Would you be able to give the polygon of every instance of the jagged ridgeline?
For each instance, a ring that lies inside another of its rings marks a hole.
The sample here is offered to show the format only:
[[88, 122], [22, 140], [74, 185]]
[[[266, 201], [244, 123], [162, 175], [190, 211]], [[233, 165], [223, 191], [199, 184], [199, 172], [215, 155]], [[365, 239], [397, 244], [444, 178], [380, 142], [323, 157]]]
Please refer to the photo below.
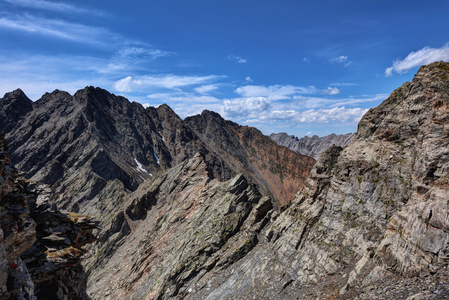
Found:
[[276, 133], [270, 134], [270, 138], [280, 145], [285, 146], [294, 151], [300, 154], [310, 156], [318, 160], [323, 153], [331, 146], [334, 145], [344, 147], [346, 146], [354, 139], [355, 135], [354, 133], [342, 134], [341, 135], [331, 134], [326, 136], [320, 137], [316, 135], [312, 136], [313, 137], [306, 136], [299, 139], [293, 135], [289, 135], [284, 132], [282, 133]]
[[[397, 89], [379, 107], [370, 109], [360, 122], [355, 138], [346, 148], [330, 147], [311, 169], [314, 160], [279, 146], [256, 130], [226, 121], [213, 112], [206, 111], [199, 115], [182, 120], [166, 105], [147, 109], [97, 88], [87, 88], [73, 95], [56, 91], [33, 103], [20, 91], [7, 94], [1, 101], [0, 128], [7, 128], [6, 137], [11, 145], [12, 161], [30, 177], [49, 183], [60, 207], [94, 215], [103, 226], [83, 265], [88, 271], [87, 291], [92, 299], [317, 299], [405, 299], [416, 294], [431, 299], [449, 298], [447, 264], [449, 260], [448, 212], [449, 196], [449, 63], [438, 62], [420, 68], [414, 79]], [[280, 211], [278, 203], [288, 204]], [[289, 197], [299, 190], [291, 203]], [[22, 103], [20, 110], [14, 103]]]
[[81, 258], [85, 251], [82, 247], [96, 240], [92, 232], [98, 228], [97, 223], [89, 217], [73, 213], [65, 214], [51, 209], [48, 200], [49, 195], [46, 187], [21, 177], [18, 172], [10, 163], [10, 156], [6, 142], [0, 133], [0, 299], [45, 299], [89, 299], [86, 293], [86, 278], [84, 269], [81, 265]]
[[282, 205], [287, 204], [304, 183], [315, 161], [309, 157], [297, 155], [291, 151], [279, 147], [255, 128], [241, 126], [223, 119], [216, 113], [205, 111], [200, 115], [181, 120], [167, 105], [145, 108], [139, 104], [97, 88], [87, 87], [73, 96], [58, 90], [46, 94], [33, 104], [20, 89], [7, 94], [1, 100], [0, 127], [12, 149], [12, 161], [15, 166], [26, 173], [27, 177], [50, 185], [55, 193], [58, 206], [65, 209], [96, 214], [109, 206], [105, 199], [120, 199], [119, 191], [134, 191], [142, 182], [158, 172], [164, 171], [201, 152], [214, 177], [223, 180], [227, 180], [240, 173], [244, 174], [250, 181], [256, 183], [263, 194], [272, 196]]

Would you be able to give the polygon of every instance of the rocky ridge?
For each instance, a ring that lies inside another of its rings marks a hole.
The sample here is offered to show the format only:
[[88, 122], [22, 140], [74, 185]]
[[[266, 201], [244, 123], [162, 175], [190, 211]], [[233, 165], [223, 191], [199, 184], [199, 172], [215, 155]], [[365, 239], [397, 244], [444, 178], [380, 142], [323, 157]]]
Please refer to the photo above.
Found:
[[[101, 218], [109, 212], [104, 210], [109, 199], [122, 197], [120, 191], [130, 192], [136, 190], [139, 185], [154, 174], [168, 169], [195, 155], [199, 151], [204, 153], [207, 163], [216, 178], [227, 180], [240, 173], [259, 186], [262, 193], [273, 195], [281, 205], [286, 205], [304, 183], [315, 160], [285, 150], [282, 162], [273, 162], [277, 146], [255, 129], [250, 130], [258, 143], [268, 146], [260, 148], [248, 148], [248, 139], [237, 134], [241, 126], [224, 121], [217, 113], [206, 111], [200, 115], [182, 120], [167, 105], [145, 108], [120, 96], [116, 96], [99, 88], [87, 87], [73, 95], [57, 90], [32, 103], [20, 90], [7, 94], [1, 99], [0, 114], [5, 116], [0, 122], [0, 127], [10, 145], [13, 164], [26, 173], [26, 177], [50, 185], [58, 207], [72, 211], [89, 214]], [[271, 158], [262, 164], [254, 156], [257, 151], [257, 156]], [[25, 105], [24, 109], [13, 109]], [[271, 148], [271, 154], [264, 151]]]
[[334, 145], [344, 147], [348, 145], [355, 137], [355, 133], [341, 134], [342, 135], [331, 134], [327, 136], [321, 137], [315, 135], [311, 137], [307, 136], [303, 137], [300, 139], [292, 135], [288, 135], [288, 134], [284, 132], [282, 133], [274, 133], [270, 135], [270, 138], [275, 141], [278, 145], [285, 146], [290, 149], [300, 154], [310, 156], [318, 160], [320, 157], [330, 146]]
[[85, 252], [83, 246], [96, 240], [91, 231], [97, 228], [97, 224], [88, 217], [75, 214], [65, 214], [51, 209], [48, 199], [48, 187], [33, 183], [21, 177], [15, 168], [10, 165], [9, 151], [4, 138], [0, 134], [0, 227], [0, 298], [5, 299], [88, 299], [86, 292], [86, 278], [84, 270], [81, 264], [81, 257]]
[[[219, 165], [210, 163], [210, 149], [219, 147], [221, 143], [214, 143], [213, 135], [219, 133], [228, 148], [249, 151], [259, 145], [252, 135], [258, 132], [227, 123], [227, 127], [213, 125], [218, 119], [206, 121], [214, 114], [205, 112], [196, 120], [186, 120], [164, 134], [164, 139], [185, 137], [188, 131], [199, 139], [186, 139], [178, 146], [171, 143], [172, 151], [183, 155], [197, 143], [209, 145], [171, 169], [159, 172], [141, 184], [132, 194], [122, 193], [116, 198], [106, 189], [102, 190], [111, 200], [100, 202], [109, 215], [101, 217], [105, 225], [85, 264], [89, 269], [88, 292], [95, 299], [127, 298], [132, 299], [359, 299], [385, 298], [406, 299], [445, 299], [449, 295], [447, 271], [449, 245], [447, 208], [449, 199], [449, 63], [438, 62], [420, 68], [414, 79], [396, 90], [377, 108], [370, 109], [360, 122], [355, 139], [345, 148], [333, 146], [324, 153], [312, 169], [305, 185], [288, 206], [279, 210], [269, 198], [261, 196], [260, 187], [239, 174], [224, 182], [218, 173]], [[161, 129], [180, 120], [167, 113], [160, 121]], [[230, 147], [237, 144], [243, 148]]]
[[211, 270], [227, 268], [249, 252], [258, 242], [257, 235], [260, 230], [269, 220], [268, 213], [273, 207], [269, 198], [261, 196], [254, 185], [249, 184], [243, 175], [238, 175], [229, 181], [223, 182], [213, 179], [202, 154], [199, 153], [192, 158], [142, 184], [137, 191], [133, 193], [107, 229], [100, 237], [99, 247], [93, 250], [104, 253], [95, 257], [103, 257], [90, 275], [89, 291], [94, 299], [165, 299], [173, 297], [181, 298], [191, 294], [196, 284], [206, 284]]
[[378, 107], [370, 110], [361, 121], [354, 141], [345, 148], [334, 146], [327, 150], [313, 168], [305, 186], [285, 211], [281, 212], [274, 208], [268, 198], [262, 198], [241, 175], [228, 182], [221, 183], [211, 177], [211, 172], [201, 154], [143, 184], [123, 206], [101, 238], [104, 242], [95, 249], [107, 260], [92, 262], [99, 264], [90, 275], [89, 290], [94, 299], [109, 299], [120, 297], [135, 299], [355, 299], [387, 298], [404, 299], [445, 299], [449, 294], [447, 271], [449, 242], [446, 225], [449, 190], [449, 112], [449, 63], [435, 63], [421, 68], [411, 83], [405, 83]]
[[[268, 210], [260, 222], [244, 221], [240, 233], [253, 234], [254, 238], [234, 239], [238, 234], [227, 240], [222, 248], [217, 249], [214, 234], [221, 231], [214, 227], [206, 228], [207, 236], [197, 240], [195, 226], [185, 226], [190, 207], [196, 207], [187, 200], [185, 209], [176, 204], [171, 210], [181, 209], [186, 217], [175, 213], [170, 217], [157, 217], [166, 228], [182, 226], [185, 236], [165, 240], [161, 231], [154, 231], [145, 241], [138, 255], [130, 255], [137, 272], [129, 277], [122, 275], [126, 283], [114, 286], [117, 292], [112, 296], [128, 294], [130, 298], [189, 299], [337, 299], [380, 297], [444, 299], [449, 294], [448, 285], [444, 283], [447, 273], [449, 241], [446, 228], [449, 188], [449, 115], [448, 111], [449, 99], [449, 63], [435, 63], [421, 68], [411, 83], [406, 83], [394, 92], [378, 107], [370, 110], [361, 120], [355, 140], [345, 148], [334, 146], [328, 149], [314, 167], [304, 188], [298, 193], [290, 206], [280, 213], [273, 209]], [[215, 213], [198, 219], [215, 220], [214, 225], [226, 221], [226, 214]], [[242, 248], [246, 250], [223, 263], [223, 259], [230, 256], [220, 251], [231, 248], [238, 254]], [[171, 249], [169, 257], [160, 254], [159, 249]], [[185, 179], [174, 182], [187, 182], [187, 195], [193, 186]], [[107, 298], [103, 293], [93, 291], [98, 299]], [[249, 224], [259, 224], [256, 230], [247, 229]], [[146, 205], [151, 208], [149, 214], [156, 213], [156, 206]], [[94, 289], [107, 284], [98, 281]], [[198, 249], [196, 241], [205, 242]], [[239, 243], [244, 240], [248, 248]], [[150, 259], [146, 260], [143, 248]], [[157, 267], [164, 266], [165, 273]]]
[[[198, 295], [206, 293], [210, 299], [269, 299], [348, 298], [387, 294], [387, 290], [379, 293], [378, 283], [388, 278], [397, 283], [403, 278], [446, 273], [448, 260], [447, 210], [449, 195], [449, 112], [449, 64], [441, 62], [422, 67], [411, 83], [406, 83], [394, 92], [379, 107], [371, 109], [361, 120], [355, 140], [344, 149], [340, 147], [332, 147], [326, 151], [310, 173], [307, 185], [297, 195], [289, 208], [279, 215], [273, 214], [270, 222], [261, 232], [259, 242], [249, 254], [232, 266], [232, 274], [216, 276], [209, 286], [211, 293], [199, 288]], [[420, 290], [425, 292], [430, 286], [413, 286], [416, 288], [402, 289], [397, 299], [405, 299]], [[448, 295], [447, 285], [442, 284], [440, 289], [435, 289], [434, 298], [443, 298]]]

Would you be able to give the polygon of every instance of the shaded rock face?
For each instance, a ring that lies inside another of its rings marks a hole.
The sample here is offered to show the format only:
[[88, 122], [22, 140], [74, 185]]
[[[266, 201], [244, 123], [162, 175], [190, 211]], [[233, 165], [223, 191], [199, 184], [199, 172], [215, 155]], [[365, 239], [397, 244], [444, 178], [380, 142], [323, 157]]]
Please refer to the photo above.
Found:
[[[320, 298], [341, 299], [355, 298], [360, 299], [386, 298], [404, 299], [428, 288], [428, 284], [437, 283], [440, 298], [449, 295], [449, 288], [440, 282], [447, 279], [449, 239], [448, 235], [449, 167], [449, 64], [441, 62], [422, 67], [411, 83], [405, 83], [378, 107], [370, 110], [361, 120], [355, 139], [345, 148], [334, 146], [327, 149], [313, 167], [305, 185], [287, 208], [280, 210], [274, 208], [274, 201], [264, 196], [246, 176], [233, 174], [232, 166], [242, 166], [249, 161], [254, 174], [262, 174], [266, 160], [251, 162], [252, 158], [262, 156], [275, 157], [279, 150], [258, 137], [258, 132], [220, 119], [210, 112], [182, 121], [166, 106], [146, 110], [150, 115], [173, 162], [180, 159], [176, 166], [156, 173], [130, 194], [123, 192], [125, 184], [119, 179], [107, 181], [110, 186], [99, 190], [99, 206], [105, 213], [101, 220], [104, 226], [85, 263], [89, 271], [88, 292], [93, 299], [312, 299]], [[286, 154], [284, 165], [294, 168], [295, 162]], [[252, 151], [254, 157], [248, 158], [242, 154]], [[222, 157], [223, 166], [212, 158]], [[228, 175], [232, 178], [226, 181], [218, 180]], [[231, 157], [242, 164], [228, 162]], [[394, 292], [386, 291], [384, 287], [391, 287]], [[195, 149], [201, 149], [200, 153], [192, 154]]]
[[348, 145], [355, 137], [355, 133], [342, 134], [342, 135], [331, 134], [327, 136], [321, 137], [315, 135], [311, 137], [306, 136], [299, 139], [293, 135], [289, 135], [286, 133], [274, 133], [269, 136], [273, 140], [279, 145], [285, 146], [290, 149], [300, 154], [310, 156], [318, 160], [322, 154], [331, 146], [334, 145], [344, 147]]
[[258, 233], [268, 221], [273, 208], [270, 199], [260, 195], [254, 185], [249, 184], [243, 175], [238, 175], [229, 181], [223, 182], [213, 179], [202, 154], [197, 154], [193, 158], [142, 184], [137, 191], [132, 194], [106, 230], [100, 236], [98, 246], [91, 252], [102, 252], [103, 260], [95, 262], [99, 265], [91, 270], [88, 291], [94, 299], [156, 299], [183, 298], [195, 292], [198, 285], [207, 286], [210, 274], [217, 270], [225, 270], [248, 253], [258, 242]]
[[[188, 297], [192, 299], [229, 299], [233, 298], [306, 299], [319, 297], [354, 298], [382, 297], [386, 292], [375, 286], [380, 282], [402, 282], [403, 278], [429, 274], [445, 274], [447, 270], [449, 240], [446, 225], [448, 221], [447, 209], [449, 198], [449, 114], [448, 110], [449, 100], [449, 64], [441, 62], [422, 67], [411, 83], [405, 83], [378, 107], [370, 110], [361, 120], [355, 140], [344, 149], [340, 147], [330, 147], [313, 168], [306, 185], [297, 195], [289, 208], [279, 215], [272, 213], [270, 222], [261, 230], [258, 244], [242, 259], [233, 264], [232, 269], [211, 278], [207, 287], [198, 287], [197, 294]], [[404, 299], [416, 292], [416, 288], [411, 288], [395, 298]], [[429, 286], [421, 286], [417, 289], [425, 290]], [[411, 280], [409, 285], [420, 284]], [[447, 288], [441, 292], [447, 296]]]
[[[168, 169], [195, 155], [199, 151], [205, 154], [206, 162], [215, 178], [227, 180], [242, 172], [250, 181], [256, 183], [264, 195], [273, 194], [279, 203], [286, 204], [304, 183], [310, 170], [314, 163], [313, 159], [284, 151], [287, 159], [274, 163], [262, 163], [254, 157], [254, 147], [249, 149], [238, 134], [239, 126], [225, 121], [218, 114], [206, 111], [201, 115], [182, 120], [166, 105], [144, 109], [141, 105], [98, 88], [87, 87], [72, 96], [65, 92], [55, 90], [33, 103], [19, 90], [5, 95], [0, 101], [0, 112], [7, 117], [1, 128], [12, 149], [12, 163], [26, 173], [26, 177], [50, 185], [58, 207], [72, 211], [94, 215], [100, 220], [109, 213], [111, 199], [121, 199], [124, 190], [126, 193], [136, 190], [139, 185], [154, 174]], [[258, 131], [254, 136], [259, 144], [267, 144], [272, 152], [278, 147]], [[258, 157], [276, 158], [272, 154], [267, 156], [262, 149], [256, 149]], [[298, 161], [300, 168], [291, 166]], [[16, 112], [11, 108], [24, 107]]]
[[449, 239], [447, 234], [449, 190], [449, 93], [449, 63], [435, 63], [421, 68], [412, 82], [403, 85], [378, 107], [370, 110], [361, 120], [355, 140], [345, 148], [332, 146], [321, 157], [312, 170], [305, 186], [297, 195], [289, 207], [282, 212], [274, 210], [270, 199], [262, 196], [240, 175], [227, 182], [220, 182], [211, 177], [212, 172], [200, 154], [174, 168], [147, 181], [123, 204], [108, 228], [102, 233], [94, 251], [107, 259], [98, 261], [93, 255], [89, 260], [91, 270], [88, 290], [94, 299], [313, 299], [320, 298], [343, 299], [368, 299], [383, 298], [406, 299], [410, 296], [433, 296], [422, 292], [435, 283], [435, 298], [449, 296], [449, 287], [441, 283], [447, 276]]
[[81, 247], [96, 240], [91, 232], [97, 228], [96, 223], [91, 221], [89, 217], [74, 214], [68, 215], [51, 210], [47, 199], [49, 191], [48, 187], [31, 183], [18, 175], [17, 170], [11, 166], [8, 149], [4, 138], [0, 135], [0, 237], [0, 299], [88, 299], [86, 292], [86, 279], [84, 270], [81, 264], [81, 257], [85, 252]]

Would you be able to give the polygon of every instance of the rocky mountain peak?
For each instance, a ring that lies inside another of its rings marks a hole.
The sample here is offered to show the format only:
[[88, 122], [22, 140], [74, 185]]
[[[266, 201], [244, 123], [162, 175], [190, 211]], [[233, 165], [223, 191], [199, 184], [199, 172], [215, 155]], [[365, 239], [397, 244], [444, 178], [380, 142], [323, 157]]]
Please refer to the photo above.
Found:
[[439, 124], [445, 124], [447, 116], [444, 111], [448, 107], [449, 99], [449, 63], [441, 62], [436, 62], [431, 64], [421, 67], [411, 83], [407, 82], [393, 92], [387, 100], [377, 107], [369, 110], [362, 119], [359, 124], [356, 139], [367, 140], [383, 140], [391, 142], [409, 144], [417, 139], [423, 140], [423, 136], [417, 133], [424, 134], [423, 129], [430, 134], [431, 130]]
[[20, 119], [24, 116], [29, 112], [33, 110], [33, 103], [24, 93], [21, 89], [17, 89], [12, 92], [5, 94], [3, 98], [0, 98], [0, 105], [3, 107], [0, 111], [0, 128], [4, 128], [5, 132], [11, 130], [14, 126], [14, 120]]
[[280, 133], [274, 133], [270, 135], [270, 138], [280, 145], [285, 146], [294, 151], [300, 154], [310, 156], [316, 159], [319, 159], [323, 152], [331, 146], [333, 145], [345, 147], [352, 141], [355, 135], [354, 133], [343, 134], [341, 135], [337, 135], [333, 133], [329, 135], [322, 137], [315, 135], [311, 137], [307, 136], [303, 137], [300, 139], [292, 135], [291, 136], [284, 132]]

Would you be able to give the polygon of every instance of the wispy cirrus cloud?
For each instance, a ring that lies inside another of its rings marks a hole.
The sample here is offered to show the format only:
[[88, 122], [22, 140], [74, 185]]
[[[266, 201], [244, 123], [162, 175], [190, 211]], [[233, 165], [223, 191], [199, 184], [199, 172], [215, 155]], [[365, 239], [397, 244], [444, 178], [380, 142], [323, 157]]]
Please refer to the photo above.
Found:
[[238, 88], [234, 91], [238, 94], [244, 97], [264, 97], [270, 100], [277, 100], [288, 99], [295, 95], [302, 94], [308, 94], [319, 93], [319, 91], [316, 87], [312, 86], [302, 87], [303, 86], [283, 85], [273, 85], [269, 86], [255, 85], [247, 85]]
[[345, 67], [349, 66], [349, 65], [353, 62], [349, 60], [348, 56], [341, 55], [341, 56], [330, 58], [328, 61], [332, 64], [341, 64]]
[[332, 95], [336, 95], [340, 93], [340, 90], [338, 88], [334, 87], [328, 87], [328, 88], [323, 90], [322, 93], [325, 94]]
[[88, 14], [103, 15], [103, 13], [95, 10], [83, 8], [79, 6], [76, 6], [65, 3], [40, 0], [4, 0], [4, 1], [16, 6], [35, 9], [52, 11], [61, 12], [71, 13]]
[[296, 100], [289, 105], [297, 110], [297, 108], [310, 109], [314, 109], [326, 107], [333, 108], [340, 106], [353, 106], [357, 104], [362, 104], [366, 105], [369, 103], [382, 101], [388, 97], [388, 94], [379, 94], [375, 95], [361, 97], [353, 97], [334, 99], [322, 97], [316, 97], [296, 96], [292, 99]]
[[169, 74], [165, 74], [161, 75], [153, 75], [139, 76], [135, 78], [128, 76], [115, 82], [114, 87], [115, 90], [121, 92], [131, 92], [139, 90], [143, 90], [152, 87], [171, 89], [187, 86], [199, 85], [215, 81], [221, 78], [225, 78], [225, 76], [214, 75], [202, 76], [184, 76]]
[[218, 84], [211, 84], [209, 85], [203, 85], [194, 89], [197, 93], [202, 94], [207, 94], [212, 91], [216, 90], [220, 87], [219, 86]]
[[410, 53], [402, 60], [398, 60], [394, 61], [393, 65], [385, 70], [385, 76], [388, 77], [392, 76], [394, 72], [401, 74], [405, 73], [414, 68], [423, 65], [442, 60], [445, 61], [449, 61], [449, 43], [440, 48], [425, 47], [415, 52]]
[[247, 59], [241, 58], [243, 57], [232, 55], [233, 54], [229, 55], [228, 56], [228, 60], [234, 61], [235, 62], [241, 64], [247, 63]]
[[114, 40], [119, 37], [105, 29], [81, 24], [74, 23], [56, 19], [49, 19], [28, 15], [24, 15], [20, 16], [18, 15], [13, 18], [9, 17], [0, 17], [0, 27], [37, 34], [73, 41], [89, 44], [104, 44], [106, 39], [108, 42]]
[[291, 121], [303, 123], [316, 123], [343, 122], [358, 122], [369, 109], [357, 108], [347, 108], [343, 106], [329, 109], [314, 109], [305, 111], [285, 110], [274, 110], [261, 117], [260, 120], [267, 120], [275, 121], [280, 120], [287, 121]]

